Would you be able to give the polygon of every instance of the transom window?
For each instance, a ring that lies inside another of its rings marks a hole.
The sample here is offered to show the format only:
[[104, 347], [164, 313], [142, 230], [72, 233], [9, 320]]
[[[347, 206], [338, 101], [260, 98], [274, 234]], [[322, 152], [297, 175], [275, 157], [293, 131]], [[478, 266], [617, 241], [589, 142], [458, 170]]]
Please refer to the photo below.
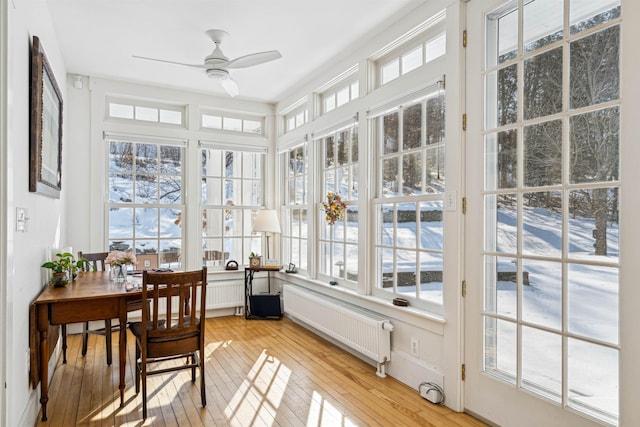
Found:
[[304, 105], [284, 115], [285, 117], [285, 132], [289, 132], [301, 126], [309, 121], [309, 115], [308, 108]]
[[379, 84], [383, 85], [421, 66], [430, 62], [446, 53], [446, 34], [442, 30], [434, 35], [432, 30], [426, 40], [418, 43], [408, 44], [379, 60], [378, 59]]
[[203, 128], [249, 133], [259, 135], [264, 135], [264, 118], [247, 118], [216, 114], [203, 113], [201, 116], [201, 124]]
[[322, 94], [323, 113], [327, 113], [359, 97], [359, 82], [356, 76], [347, 82], [344, 82], [337, 87], [329, 90]]
[[107, 103], [107, 115], [111, 118], [135, 120], [145, 122], [160, 123], [183, 126], [184, 121], [184, 116], [185, 108], [182, 106], [160, 106], [125, 100], [109, 100]]

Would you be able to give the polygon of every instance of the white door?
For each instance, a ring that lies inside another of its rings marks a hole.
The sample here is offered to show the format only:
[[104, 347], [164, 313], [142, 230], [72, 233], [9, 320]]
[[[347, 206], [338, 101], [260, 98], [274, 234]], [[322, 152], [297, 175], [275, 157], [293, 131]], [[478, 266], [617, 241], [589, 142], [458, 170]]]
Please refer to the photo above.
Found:
[[468, 3], [466, 63], [467, 111], [466, 162], [467, 174], [465, 341], [465, 409], [502, 426], [588, 426], [618, 424], [619, 296], [620, 114], [620, 2], [616, 0], [473, 0]]

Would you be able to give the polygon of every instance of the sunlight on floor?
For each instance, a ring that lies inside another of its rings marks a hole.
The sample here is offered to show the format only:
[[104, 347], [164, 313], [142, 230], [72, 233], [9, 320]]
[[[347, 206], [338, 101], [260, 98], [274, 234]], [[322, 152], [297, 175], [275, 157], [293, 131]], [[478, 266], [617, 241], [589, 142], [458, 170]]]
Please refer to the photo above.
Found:
[[292, 371], [286, 367], [277, 359], [267, 354], [266, 350], [263, 350], [234, 396], [225, 410], [225, 416], [231, 422], [237, 422], [242, 425], [265, 424], [272, 424], [274, 420]]
[[314, 391], [313, 394], [306, 425], [307, 427], [316, 426], [336, 426], [338, 425], [348, 427], [357, 425], [343, 415], [340, 410], [339, 410], [321, 396], [318, 392]]

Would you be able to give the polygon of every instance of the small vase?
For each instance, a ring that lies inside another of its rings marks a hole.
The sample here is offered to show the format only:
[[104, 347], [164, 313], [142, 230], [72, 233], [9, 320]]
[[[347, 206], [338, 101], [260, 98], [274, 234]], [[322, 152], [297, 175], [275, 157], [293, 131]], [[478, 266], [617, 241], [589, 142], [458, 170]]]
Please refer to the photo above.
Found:
[[125, 269], [126, 268], [122, 265], [113, 265], [111, 269], [111, 276], [113, 281], [118, 284], [122, 284], [126, 282]]
[[51, 278], [50, 283], [53, 287], [62, 287], [66, 286], [69, 282], [68, 274], [66, 272], [63, 272], [59, 273], [53, 273]]

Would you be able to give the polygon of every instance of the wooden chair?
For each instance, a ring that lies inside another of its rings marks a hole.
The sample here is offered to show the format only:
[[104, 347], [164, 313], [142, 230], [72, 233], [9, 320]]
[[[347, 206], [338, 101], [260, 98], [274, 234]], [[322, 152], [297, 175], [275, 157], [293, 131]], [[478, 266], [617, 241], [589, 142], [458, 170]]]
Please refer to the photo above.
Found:
[[[196, 368], [200, 367], [200, 387], [202, 406], [206, 406], [205, 374], [203, 353], [204, 347], [205, 325], [206, 288], [207, 268], [200, 270], [185, 272], [155, 273], [143, 272], [142, 300], [149, 299], [152, 309], [147, 305], [143, 305], [143, 319], [150, 319], [144, 322], [132, 322], [129, 327], [136, 340], [136, 362], [135, 366], [136, 376], [136, 395], [140, 390], [140, 381], [142, 376], [143, 419], [147, 418], [147, 376], [183, 369], [191, 368], [193, 384], [196, 379]], [[186, 364], [161, 363], [176, 358], [186, 358]]]
[[[105, 324], [104, 328], [96, 329], [89, 329], [89, 322], [83, 323], [82, 340], [82, 355], [85, 356], [88, 349], [88, 336], [90, 333], [105, 336], [106, 340], [106, 356], [108, 365], [112, 365], [112, 332], [118, 329], [118, 325], [112, 325], [112, 319], [105, 319]], [[109, 252], [89, 253], [85, 253], [78, 251], [78, 259], [84, 259], [83, 267], [83, 271], [106, 271], [105, 261]], [[142, 309], [143, 304], [142, 301], [132, 301], [127, 303], [127, 311], [130, 312]], [[63, 325], [63, 361], [66, 362], [66, 329]]]

